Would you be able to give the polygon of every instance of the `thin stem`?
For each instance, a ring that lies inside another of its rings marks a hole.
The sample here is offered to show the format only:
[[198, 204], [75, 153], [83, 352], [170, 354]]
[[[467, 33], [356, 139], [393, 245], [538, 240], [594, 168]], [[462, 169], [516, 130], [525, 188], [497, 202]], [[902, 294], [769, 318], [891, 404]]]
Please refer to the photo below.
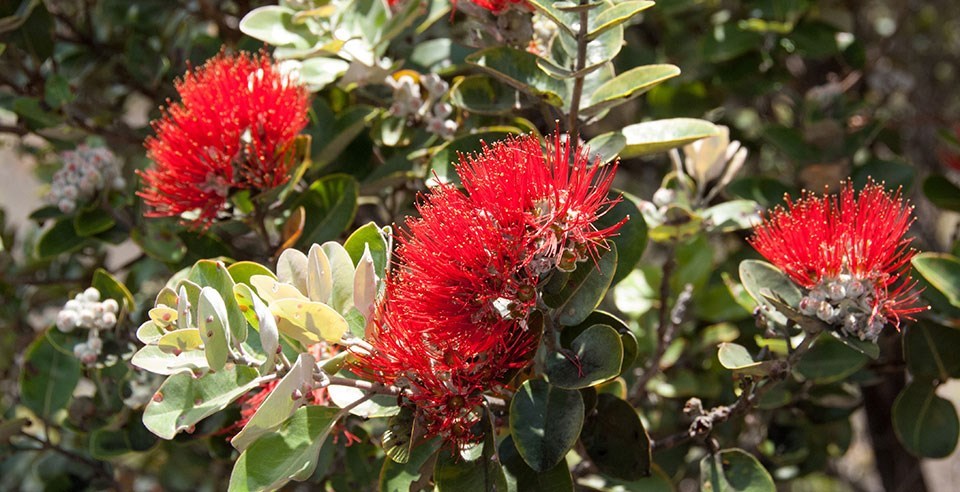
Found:
[[[81, 463], [93, 469], [99, 475], [108, 480], [115, 488], [117, 484], [112, 474], [106, 469], [105, 464], [61, 447], [46, 440], [21, 431], [18, 435], [39, 444], [42, 450], [47, 450], [55, 452], [73, 461]], [[49, 438], [48, 427], [44, 421], [44, 435]]]
[[[758, 380], [750, 380], [737, 400], [729, 406], [718, 406], [706, 412], [699, 411], [700, 415], [696, 416], [687, 430], [651, 441], [651, 450], [656, 451], [668, 449], [681, 445], [694, 439], [703, 437], [709, 434], [715, 426], [727, 421], [737, 415], [746, 413], [752, 409], [763, 395], [789, 374], [792, 368], [813, 343], [819, 333], [808, 333], [797, 347], [779, 367], [772, 368], [768, 376]], [[699, 399], [694, 398], [687, 402], [688, 407], [693, 406], [699, 408]]]
[[[579, 29], [577, 35], [577, 55], [575, 71], [578, 73], [574, 80], [568, 124], [569, 135], [572, 140], [572, 145], [575, 150], [578, 146], [579, 138], [579, 108], [582, 96], [585, 76], [582, 72], [586, 65], [587, 46], [588, 42], [587, 38], [589, 23], [589, 11], [586, 9], [582, 9], [579, 13]], [[583, 6], [587, 4], [587, 0], [580, 0], [580, 5]]]

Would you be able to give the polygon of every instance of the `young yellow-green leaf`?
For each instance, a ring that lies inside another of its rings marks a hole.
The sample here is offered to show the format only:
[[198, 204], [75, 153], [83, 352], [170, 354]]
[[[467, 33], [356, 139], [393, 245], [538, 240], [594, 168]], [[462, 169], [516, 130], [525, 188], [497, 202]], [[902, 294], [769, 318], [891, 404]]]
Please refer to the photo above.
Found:
[[674, 118], [638, 123], [624, 127], [621, 132], [626, 139], [626, 145], [621, 154], [621, 158], [630, 158], [662, 152], [688, 144], [700, 139], [719, 134], [717, 127], [708, 121], [688, 118]]
[[250, 278], [250, 284], [255, 288], [258, 295], [269, 304], [275, 301], [283, 299], [293, 299], [307, 301], [307, 297], [294, 286], [288, 283], [284, 283], [265, 275], [255, 275]]
[[226, 363], [229, 355], [230, 331], [227, 322], [227, 315], [224, 301], [217, 290], [210, 287], [203, 287], [201, 291], [198, 308], [198, 321], [199, 335], [203, 342], [204, 350], [210, 369], [220, 371]]
[[144, 425], [152, 432], [163, 439], [173, 439], [176, 434], [184, 430], [188, 430], [201, 420], [225, 408], [237, 398], [259, 385], [257, 371], [252, 367], [227, 365], [222, 371], [207, 374], [200, 378], [194, 378], [191, 374], [181, 373], [170, 376], [160, 387], [146, 407], [143, 416]]
[[266, 267], [258, 263], [250, 261], [240, 261], [230, 265], [227, 269], [229, 274], [236, 284], [250, 284], [250, 279], [255, 275], [264, 275], [276, 279], [276, 275]]
[[378, 277], [375, 272], [375, 265], [368, 245], [365, 245], [363, 254], [358, 262], [355, 274], [353, 291], [354, 297], [354, 306], [359, 312], [363, 316], [364, 320], [370, 320], [375, 304], [378, 292]]
[[162, 336], [169, 331], [159, 326], [152, 320], [148, 320], [140, 325], [136, 332], [136, 336], [141, 343], [148, 344], [156, 344]]
[[167, 333], [160, 338], [157, 343], [157, 347], [162, 351], [167, 353], [178, 354], [192, 350], [201, 350], [203, 345], [199, 330], [190, 328], [190, 329], [175, 330]]
[[528, 465], [537, 472], [547, 472], [561, 462], [578, 438], [583, 424], [584, 412], [584, 404], [579, 391], [563, 389], [549, 384], [540, 378], [525, 381], [518, 389], [511, 402], [509, 417], [510, 430], [518, 451]]
[[347, 321], [338, 313], [329, 306], [323, 303], [294, 299], [281, 299], [271, 302], [269, 306], [274, 315], [286, 322], [278, 325], [280, 331], [306, 345], [310, 345], [323, 341], [330, 343], [338, 343], [348, 328]]
[[308, 353], [301, 353], [289, 371], [267, 397], [240, 432], [231, 440], [231, 444], [238, 450], [243, 452], [258, 438], [274, 429], [289, 418], [305, 401], [306, 394], [305, 389], [311, 387], [313, 380], [313, 373], [316, 363], [315, 359]]
[[240, 492], [270, 490], [278, 489], [291, 480], [305, 480], [313, 474], [317, 466], [320, 449], [336, 421], [338, 409], [313, 405], [300, 408], [275, 431], [262, 436], [251, 444], [240, 456], [233, 468], [228, 488], [229, 492]]
[[727, 449], [703, 458], [700, 463], [700, 490], [704, 492], [775, 492], [776, 488], [770, 475], [755, 457], [740, 449]]

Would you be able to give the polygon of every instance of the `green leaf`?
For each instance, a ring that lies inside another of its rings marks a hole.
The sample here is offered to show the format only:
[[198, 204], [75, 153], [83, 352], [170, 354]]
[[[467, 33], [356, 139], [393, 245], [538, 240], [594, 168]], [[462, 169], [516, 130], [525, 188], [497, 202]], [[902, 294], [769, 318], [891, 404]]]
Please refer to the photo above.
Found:
[[568, 89], [564, 83], [541, 70], [537, 63], [537, 56], [528, 52], [513, 48], [500, 46], [482, 49], [466, 57], [467, 62], [496, 77], [516, 89], [542, 99], [551, 106], [562, 107]]
[[351, 176], [344, 174], [332, 174], [315, 181], [311, 185], [292, 206], [304, 206], [306, 217], [303, 233], [297, 244], [304, 249], [310, 245], [336, 239], [353, 221], [357, 208], [357, 199], [359, 192], [359, 183]]
[[57, 114], [47, 111], [42, 107], [38, 98], [30, 97], [18, 97], [13, 102], [12, 107], [13, 111], [18, 115], [18, 120], [23, 122], [26, 126], [32, 130], [38, 130], [58, 125], [63, 121]]
[[485, 435], [480, 456], [475, 459], [469, 460], [455, 450], [445, 449], [440, 451], [434, 472], [434, 480], [437, 492], [501, 492], [507, 490], [505, 475], [496, 453], [496, 437], [489, 420], [485, 415], [484, 421]]
[[397, 414], [389, 418], [387, 422], [387, 427], [382, 436], [381, 443], [385, 453], [389, 457], [391, 461], [402, 464], [409, 461], [415, 438], [415, 432], [414, 428], [416, 416], [414, 410], [410, 407], [406, 406], [401, 408]]
[[147, 222], [144, 233], [139, 229], [131, 230], [130, 237], [146, 254], [155, 259], [165, 263], [177, 263], [181, 261], [186, 253], [186, 248], [179, 236], [175, 234], [170, 230], [162, 228], [156, 225], [163, 222]]
[[375, 272], [380, 279], [384, 278], [385, 267], [389, 258], [388, 245], [384, 234], [390, 234], [390, 229], [383, 231], [373, 222], [369, 222], [352, 233], [344, 243], [343, 246], [349, 255], [355, 266], [358, 265], [360, 260], [363, 255], [365, 246], [368, 246], [374, 262]]
[[645, 429], [637, 413], [629, 403], [608, 393], [598, 394], [595, 412], [586, 418], [581, 435], [581, 441], [590, 459], [601, 473], [621, 480], [636, 480], [650, 475], [651, 459], [650, 441]]
[[167, 378], [147, 405], [143, 417], [143, 423], [151, 432], [164, 439], [173, 439], [178, 432], [190, 429], [201, 420], [225, 408], [237, 398], [259, 385], [258, 374], [255, 369], [245, 366], [237, 366], [230, 364], [221, 371], [207, 374], [199, 379], [188, 373], [178, 373]]
[[630, 158], [662, 152], [688, 144], [700, 139], [716, 135], [720, 132], [715, 125], [704, 120], [685, 118], [674, 118], [638, 123], [624, 127], [621, 132], [626, 139], [626, 146], [621, 153], [621, 158]]
[[73, 221], [73, 217], [66, 217], [59, 220], [49, 229], [44, 232], [37, 242], [36, 249], [37, 256], [41, 259], [46, 259], [51, 258], [60, 254], [74, 251], [80, 248], [86, 243], [88, 239], [78, 235], [74, 227]]
[[157, 442], [157, 438], [143, 425], [139, 416], [134, 416], [122, 428], [114, 430], [102, 428], [90, 432], [90, 453], [92, 457], [102, 460], [111, 458], [134, 452], [142, 452], [148, 450]]
[[592, 40], [612, 28], [627, 22], [645, 10], [655, 5], [655, 2], [649, 1], [622, 1], [600, 12], [591, 24], [591, 28], [587, 36], [587, 40]]
[[945, 296], [953, 306], [960, 307], [960, 261], [957, 257], [944, 253], [925, 252], [917, 255], [911, 261], [914, 267], [934, 288]]
[[44, 86], [44, 99], [48, 106], [52, 108], [60, 108], [74, 100], [76, 96], [71, 91], [68, 79], [60, 74], [54, 74], [47, 79]]
[[558, 492], [574, 490], [571, 474], [566, 461], [562, 460], [550, 469], [543, 472], [537, 472], [526, 463], [516, 448], [513, 436], [507, 435], [501, 442], [498, 450], [506, 480], [508, 492]]
[[163, 335], [156, 343], [157, 348], [164, 352], [177, 355], [183, 352], [194, 350], [203, 350], [203, 342], [198, 329], [190, 328], [170, 331]]
[[[401, 407], [397, 406], [397, 397], [389, 395], [377, 395], [354, 407], [350, 410], [351, 414], [366, 418], [389, 417], [397, 414], [401, 411]], [[327, 390], [332, 402], [341, 408], [349, 406], [367, 395], [365, 391], [351, 386], [335, 385], [329, 385]], [[361, 379], [349, 371], [343, 371], [338, 375], [351, 379]]]
[[200, 374], [208, 369], [206, 357], [202, 350], [192, 350], [184, 351], [177, 355], [167, 349], [163, 349], [156, 345], [146, 345], [136, 352], [130, 361], [132, 365], [150, 372], [161, 375], [171, 375], [179, 373], [193, 374], [195, 371]]
[[610, 249], [601, 255], [595, 264], [589, 259], [578, 264], [576, 270], [571, 273], [566, 285], [556, 294], [544, 294], [544, 301], [556, 311], [556, 321], [565, 326], [572, 326], [581, 323], [598, 306], [611, 284], [617, 269], [618, 255], [616, 244], [608, 241]]
[[776, 488], [771, 476], [755, 457], [740, 449], [727, 449], [705, 457], [700, 461], [700, 490], [706, 492], [775, 492]]
[[931, 458], [943, 458], [950, 455], [955, 449], [960, 431], [960, 423], [953, 403], [936, 395], [935, 388], [928, 381], [916, 380], [907, 385], [894, 402], [892, 410], [893, 425], [897, 437], [907, 450], [918, 457]]
[[485, 142], [493, 142], [505, 139], [509, 135], [521, 132], [516, 127], [487, 127], [468, 134], [462, 135], [437, 147], [430, 159], [430, 167], [429, 172], [441, 181], [459, 184], [459, 177], [454, 170], [454, 163], [458, 162], [461, 154], [466, 155], [481, 151]]
[[537, 472], [547, 472], [561, 462], [578, 438], [583, 424], [584, 412], [584, 405], [579, 391], [562, 389], [539, 379], [525, 381], [518, 389], [511, 402], [509, 417], [510, 429], [518, 451], [529, 466]]
[[275, 46], [302, 49], [311, 48], [320, 41], [319, 37], [312, 32], [307, 24], [294, 22], [293, 17], [296, 12], [286, 7], [274, 5], [257, 8], [246, 14], [240, 22], [239, 29], [246, 35]]
[[324, 57], [317, 56], [303, 60], [300, 65], [298, 73], [301, 81], [312, 91], [316, 92], [333, 82], [347, 71], [350, 65], [347, 61], [338, 58]]
[[201, 287], [210, 287], [216, 290], [224, 302], [226, 314], [225, 325], [229, 327], [231, 340], [235, 343], [241, 343], [247, 339], [247, 324], [234, 295], [234, 282], [223, 262], [211, 260], [200, 260], [189, 271], [187, 278]]
[[342, 315], [326, 304], [293, 298], [273, 300], [269, 305], [270, 309], [280, 322], [278, 328], [280, 332], [297, 340], [306, 345], [311, 345], [324, 341], [328, 343], [338, 343], [348, 328], [348, 324]]
[[213, 287], [202, 287], [198, 307], [198, 322], [199, 334], [203, 342], [205, 355], [209, 366], [212, 371], [220, 371], [226, 363], [229, 355], [230, 328], [227, 322], [227, 315], [224, 300]]
[[346, 314], [353, 307], [355, 268], [354, 263], [348, 251], [338, 243], [332, 241], [323, 244], [321, 247], [329, 262], [331, 271], [332, 290], [329, 305], [342, 314]]
[[796, 306], [799, 302], [803, 295], [799, 288], [782, 272], [774, 266], [764, 261], [758, 260], [744, 260], [739, 267], [739, 274], [743, 287], [747, 292], [758, 304], [764, 308], [764, 315], [769, 319], [780, 324], [786, 324], [786, 316], [778, 312], [763, 294], [766, 292], [774, 294], [782, 299], [790, 306]]
[[412, 484], [422, 480], [423, 474], [433, 472], [430, 468], [431, 462], [435, 457], [442, 444], [442, 439], [435, 438], [413, 447], [410, 451], [408, 459], [402, 463], [389, 459], [385, 460], [379, 476], [379, 492], [410, 492]]
[[292, 479], [301, 481], [310, 477], [316, 468], [321, 447], [336, 422], [338, 412], [336, 408], [317, 406], [306, 406], [299, 409], [274, 432], [264, 435], [243, 452], [235, 464], [231, 474], [228, 491], [233, 492], [240, 492], [278, 489]]
[[589, 148], [589, 152], [591, 156], [598, 156], [602, 164], [606, 164], [618, 158], [620, 153], [626, 145], [626, 138], [619, 132], [608, 132], [596, 136], [587, 142], [586, 146]]
[[93, 275], [91, 285], [99, 291], [104, 299], [109, 298], [116, 300], [120, 305], [124, 309], [129, 313], [137, 309], [133, 295], [125, 285], [104, 269], [98, 268]]
[[454, 85], [450, 92], [450, 101], [452, 105], [476, 114], [503, 114], [514, 110], [517, 104], [517, 95], [515, 90], [496, 80], [484, 75], [472, 75], [464, 78]]
[[940, 175], [932, 175], [924, 180], [923, 187], [923, 193], [933, 204], [942, 209], [953, 211], [960, 211], [960, 189], [945, 177]]
[[905, 330], [903, 351], [910, 373], [916, 378], [935, 379], [943, 383], [951, 378], [960, 377], [960, 354], [956, 349], [960, 344], [960, 330], [945, 327], [929, 322], [922, 322], [908, 326]]
[[[305, 401], [306, 394], [302, 393], [302, 388], [311, 386], [313, 382], [313, 373], [316, 363], [314, 357], [307, 353], [301, 353], [289, 371], [265, 399], [244, 427], [231, 440], [231, 444], [238, 450], [243, 452], [262, 435], [269, 433], [289, 418]], [[294, 397], [297, 392], [301, 392], [299, 398]]]
[[[587, 104], [581, 111], [585, 116], [592, 116], [612, 107], [622, 104], [646, 92], [655, 86], [680, 74], [680, 69], [673, 65], [664, 64], [662, 65], [649, 65], [637, 67], [620, 74], [599, 86], [589, 97]], [[629, 3], [647, 3], [652, 4], [652, 2], [625, 2]]]
[[236, 284], [245, 284], [250, 285], [250, 278], [255, 275], [265, 275], [276, 280], [276, 275], [266, 267], [258, 263], [250, 261], [242, 261], [231, 264], [227, 269], [228, 273]]
[[[554, 352], [549, 354], [544, 372], [551, 384], [565, 389], [579, 389], [593, 386], [619, 376], [623, 358], [623, 349], [619, 333], [608, 325], [598, 324], [586, 329], [572, 341], [569, 353]], [[568, 357], [576, 359], [571, 361]]]
[[599, 229], [614, 225], [624, 218], [629, 218], [618, 231], [616, 235], [609, 240], [614, 243], [617, 254], [617, 262], [614, 275], [610, 285], [616, 285], [634, 270], [643, 254], [647, 244], [647, 225], [638, 207], [639, 200], [631, 195], [614, 190], [609, 195], [622, 194], [622, 199], [593, 224]]
[[760, 223], [762, 209], [757, 202], [750, 200], [730, 200], [708, 208], [701, 213], [707, 230], [712, 231], [731, 232], [751, 228]]
[[720, 343], [718, 351], [718, 358], [722, 366], [733, 371], [738, 374], [743, 374], [759, 376], [763, 376], [768, 373], [769, 363], [765, 361], [755, 361], [746, 348], [740, 345], [732, 343]]
[[92, 209], [85, 209], [81, 210], [74, 216], [73, 223], [74, 228], [78, 236], [85, 237], [89, 237], [107, 231], [114, 227], [116, 223], [110, 213], [101, 208], [96, 208]]
[[854, 373], [866, 365], [869, 360], [867, 356], [845, 345], [828, 333], [822, 333], [810, 349], [802, 357], [795, 367], [795, 371], [804, 378], [813, 382], [822, 384], [840, 381]]
[[52, 329], [38, 336], [26, 349], [19, 381], [21, 403], [43, 419], [50, 420], [55, 412], [66, 407], [72, 397], [73, 392], [79, 381], [81, 373], [80, 363], [69, 351], [73, 346], [67, 346], [69, 338], [64, 334]]

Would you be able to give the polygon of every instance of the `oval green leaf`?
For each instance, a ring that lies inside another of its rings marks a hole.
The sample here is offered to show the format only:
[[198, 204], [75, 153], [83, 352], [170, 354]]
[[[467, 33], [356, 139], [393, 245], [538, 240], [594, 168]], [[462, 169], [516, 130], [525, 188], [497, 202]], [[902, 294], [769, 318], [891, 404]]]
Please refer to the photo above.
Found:
[[517, 449], [528, 465], [537, 472], [546, 472], [561, 462], [566, 454], [576, 442], [583, 424], [584, 412], [584, 405], [579, 391], [564, 389], [550, 385], [545, 380], [535, 379], [524, 382], [513, 397], [510, 407], [509, 421], [511, 433], [515, 441]]

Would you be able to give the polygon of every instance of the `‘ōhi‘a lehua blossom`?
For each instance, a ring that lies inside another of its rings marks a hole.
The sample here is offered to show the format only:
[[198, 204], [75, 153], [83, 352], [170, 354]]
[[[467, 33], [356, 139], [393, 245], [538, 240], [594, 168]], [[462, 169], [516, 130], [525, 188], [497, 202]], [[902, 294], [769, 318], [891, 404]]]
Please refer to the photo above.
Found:
[[271, 189], [286, 182], [293, 157], [289, 151], [294, 138], [306, 126], [309, 97], [306, 89], [289, 76], [281, 72], [265, 53], [254, 54], [242, 53], [231, 55], [222, 52], [198, 69], [190, 71], [175, 85], [182, 101], [168, 106], [162, 118], [152, 123], [157, 135], [146, 140], [148, 156], [156, 165], [141, 173], [146, 187], [139, 194], [150, 208], [146, 216], [180, 216], [185, 213], [196, 214], [195, 224], [209, 224], [223, 211], [231, 191], [247, 189], [253, 192]]
[[428, 435], [439, 435], [451, 443], [464, 444], [480, 438], [474, 427], [481, 419], [484, 393], [501, 391], [514, 374], [529, 365], [540, 339], [540, 326], [534, 322], [538, 285], [553, 269], [593, 268], [606, 240], [623, 222], [599, 230], [594, 223], [616, 202], [607, 196], [615, 167], [589, 161], [585, 150], [573, 151], [566, 136], [554, 135], [546, 145], [534, 136], [517, 137], [485, 147], [480, 154], [462, 157], [457, 169], [465, 191], [446, 184], [433, 188], [418, 207], [420, 218], [407, 220], [407, 232], [399, 238], [395, 267], [387, 279], [386, 290], [370, 338], [371, 350], [359, 349], [357, 370], [378, 381], [400, 387], [416, 410], [418, 421]]
[[819, 196], [807, 191], [796, 203], [788, 199], [787, 208], [776, 208], [756, 230], [749, 241], [757, 251], [787, 274], [792, 280], [808, 290], [797, 306], [804, 315], [815, 317], [841, 330], [844, 334], [866, 340], [875, 340], [888, 322], [899, 329], [901, 320], [925, 309], [918, 301], [919, 294], [909, 276], [909, 262], [916, 252], [908, 246], [913, 239], [904, 237], [912, 222], [912, 207], [905, 203], [899, 192], [889, 193], [879, 184], [870, 182], [856, 195], [851, 183], [846, 182], [838, 195]]

